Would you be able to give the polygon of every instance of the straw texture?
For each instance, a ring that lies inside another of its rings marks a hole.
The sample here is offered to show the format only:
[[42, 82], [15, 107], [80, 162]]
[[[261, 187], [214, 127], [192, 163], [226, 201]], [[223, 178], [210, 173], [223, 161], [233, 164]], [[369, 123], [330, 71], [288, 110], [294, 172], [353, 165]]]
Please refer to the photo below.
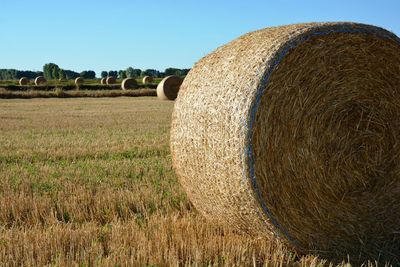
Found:
[[162, 100], [175, 100], [179, 91], [179, 89], [183, 81], [183, 79], [177, 76], [168, 76], [166, 77], [158, 84], [157, 89], [157, 96]]
[[121, 84], [121, 88], [124, 90], [134, 89], [138, 88], [138, 85], [136, 79], [132, 78], [127, 78], [123, 80]]
[[391, 261], [396, 264], [400, 263], [400, 39], [384, 29], [362, 24], [346, 23], [311, 23], [269, 28], [247, 34], [218, 49], [196, 63], [183, 82], [174, 110], [171, 133], [171, 148], [174, 166], [181, 183], [196, 208], [209, 219], [232, 226], [252, 234], [277, 237], [301, 253], [315, 253], [330, 259], [339, 260], [349, 257], [355, 263], [371, 258]]
[[153, 78], [149, 76], [144, 76], [146, 77], [143, 77], [142, 83], [144, 84], [148, 84], [153, 82]]
[[46, 83], [47, 81], [43, 76], [39, 76], [35, 78], [35, 85], [40, 85]]
[[100, 81], [100, 82], [102, 85], [106, 85], [107, 83], [106, 82], [106, 78], [102, 78]]
[[84, 83], [84, 79], [81, 77], [77, 77], [75, 80], [75, 85], [79, 86], [80, 85]]
[[20, 78], [19, 83], [19, 85], [24, 86], [22, 85], [27, 85], [29, 83], [29, 79], [25, 77], [21, 77], [23, 78]]
[[106, 80], [106, 84], [108, 85], [115, 84], [116, 83], [116, 79], [114, 77], [110, 76], [111, 77], [107, 77]]

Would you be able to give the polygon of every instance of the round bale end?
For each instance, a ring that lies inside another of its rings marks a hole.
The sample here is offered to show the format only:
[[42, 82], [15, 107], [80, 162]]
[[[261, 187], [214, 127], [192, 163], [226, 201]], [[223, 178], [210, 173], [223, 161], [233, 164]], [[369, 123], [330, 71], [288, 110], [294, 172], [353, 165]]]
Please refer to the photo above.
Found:
[[173, 76], [168, 76], [166, 77], [158, 84], [157, 89], [157, 95], [159, 99], [164, 100], [175, 100], [177, 97], [179, 90], [180, 87], [183, 81], [184, 80], [180, 77], [176, 76], [171, 75]]

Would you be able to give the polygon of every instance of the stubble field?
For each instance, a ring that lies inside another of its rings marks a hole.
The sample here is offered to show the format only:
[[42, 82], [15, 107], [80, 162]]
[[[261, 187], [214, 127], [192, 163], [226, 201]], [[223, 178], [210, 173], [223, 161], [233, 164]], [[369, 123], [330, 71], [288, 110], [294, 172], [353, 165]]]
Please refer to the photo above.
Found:
[[325, 266], [324, 262], [310, 255], [300, 258], [278, 242], [251, 237], [205, 221], [190, 204], [179, 184], [172, 168], [169, 146], [169, 131], [173, 102], [159, 101], [152, 97], [124, 98], [104, 98], [5, 100], [0, 101], [0, 261], [2, 266], [214, 266]]

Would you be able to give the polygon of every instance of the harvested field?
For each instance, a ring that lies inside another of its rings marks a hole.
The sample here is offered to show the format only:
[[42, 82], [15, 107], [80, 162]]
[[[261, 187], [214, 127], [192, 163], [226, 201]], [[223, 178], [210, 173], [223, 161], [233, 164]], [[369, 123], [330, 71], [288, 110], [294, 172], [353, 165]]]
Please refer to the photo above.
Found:
[[171, 165], [169, 138], [171, 115], [174, 102], [158, 100], [150, 97], [136, 98], [123, 98], [37, 99], [26, 100], [16, 99], [0, 101], [0, 205], [0, 262], [6, 266], [40, 266], [44, 265], [63, 266], [282, 266], [323, 266], [323, 261], [310, 255], [300, 258], [281, 244], [253, 237], [208, 223], [191, 206], [177, 181]]
[[156, 89], [142, 89], [126, 91], [120, 90], [66, 90], [58, 89], [50, 91], [33, 90], [23, 91], [11, 91], [0, 88], [0, 98], [9, 99], [22, 98], [20, 99], [43, 98], [67, 98], [90, 97], [118, 97], [127, 96], [131, 97], [150, 96], [157, 96]]

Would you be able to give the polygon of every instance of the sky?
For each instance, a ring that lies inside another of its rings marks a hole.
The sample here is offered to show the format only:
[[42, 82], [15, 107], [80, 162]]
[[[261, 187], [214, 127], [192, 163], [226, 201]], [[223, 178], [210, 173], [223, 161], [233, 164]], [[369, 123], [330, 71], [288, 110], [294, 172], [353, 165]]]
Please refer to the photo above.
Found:
[[151, 1], [121, 0], [108, 1], [100, 0], [0, 0], [0, 28], [2, 35], [0, 43], [0, 68], [14, 68], [20, 70], [42, 70], [43, 65], [50, 62], [58, 64], [61, 68], [79, 71], [94, 70], [99, 77], [101, 71], [118, 70], [125, 69], [130, 66], [142, 69], [157, 69], [163, 71], [166, 67], [189, 68], [198, 60], [218, 47], [248, 32], [267, 27], [294, 23], [324, 21], [350, 21], [370, 24], [383, 27], [400, 36], [400, 0], [331, 0], [305, 0], [301, 1], [289, 0], [205, 0], [201, 1], [187, 0], [155, 0]]

